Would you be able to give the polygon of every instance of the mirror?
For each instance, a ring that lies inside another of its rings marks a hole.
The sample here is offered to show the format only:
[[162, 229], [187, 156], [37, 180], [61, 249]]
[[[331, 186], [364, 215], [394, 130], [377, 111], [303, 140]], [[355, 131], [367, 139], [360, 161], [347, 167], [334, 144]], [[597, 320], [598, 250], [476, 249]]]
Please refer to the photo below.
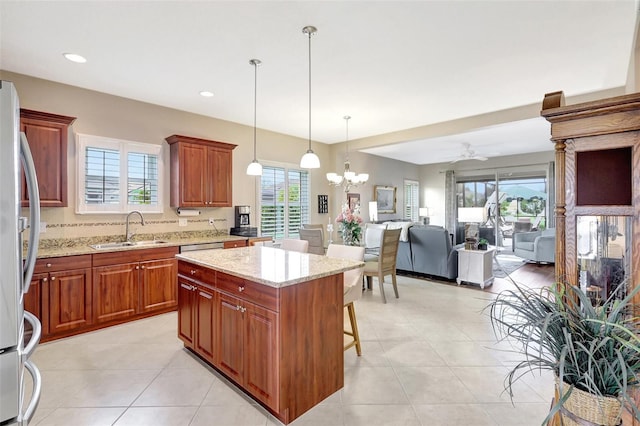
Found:
[[579, 285], [596, 304], [606, 299], [614, 293], [620, 298], [624, 297], [627, 293], [627, 286], [631, 271], [630, 266], [632, 245], [631, 240], [631, 217], [625, 216], [577, 216], [576, 231], [576, 247]]

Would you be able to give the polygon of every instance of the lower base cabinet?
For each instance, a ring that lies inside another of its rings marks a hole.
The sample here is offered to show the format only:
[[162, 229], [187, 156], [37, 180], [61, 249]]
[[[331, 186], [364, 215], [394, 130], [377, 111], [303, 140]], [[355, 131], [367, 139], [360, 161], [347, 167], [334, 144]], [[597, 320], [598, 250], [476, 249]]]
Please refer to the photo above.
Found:
[[287, 424], [338, 390], [343, 387], [344, 356], [343, 351], [343, 283], [341, 274], [281, 288], [263, 285], [180, 260], [178, 267], [178, 335], [187, 347], [209, 363], [264, 406], [281, 421]]

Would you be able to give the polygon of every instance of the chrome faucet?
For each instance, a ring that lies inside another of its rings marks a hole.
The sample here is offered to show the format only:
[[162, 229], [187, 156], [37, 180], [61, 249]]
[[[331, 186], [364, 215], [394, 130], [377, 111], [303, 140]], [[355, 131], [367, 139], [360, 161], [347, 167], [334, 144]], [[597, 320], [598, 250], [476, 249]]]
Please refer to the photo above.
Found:
[[139, 215], [141, 220], [141, 225], [143, 226], [145, 225], [145, 221], [143, 216], [141, 212], [139, 211], [134, 210], [129, 213], [126, 218], [126, 240], [128, 243], [131, 239], [133, 237], [134, 233], [130, 233], [129, 228], [129, 224], [131, 215], [135, 213]]

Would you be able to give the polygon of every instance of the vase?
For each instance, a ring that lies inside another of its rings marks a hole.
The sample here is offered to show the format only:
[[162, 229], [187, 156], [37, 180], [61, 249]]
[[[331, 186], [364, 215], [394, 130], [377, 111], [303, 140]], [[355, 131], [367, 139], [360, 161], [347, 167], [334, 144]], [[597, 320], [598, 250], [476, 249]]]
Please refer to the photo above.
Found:
[[[560, 415], [564, 426], [579, 426], [587, 424], [610, 426], [620, 425], [620, 419], [622, 412], [622, 405], [619, 399], [611, 397], [602, 397], [574, 388], [568, 398], [564, 403], [560, 410]], [[556, 376], [556, 389], [557, 395], [567, 392], [570, 386], [564, 382], [560, 388], [558, 379]]]

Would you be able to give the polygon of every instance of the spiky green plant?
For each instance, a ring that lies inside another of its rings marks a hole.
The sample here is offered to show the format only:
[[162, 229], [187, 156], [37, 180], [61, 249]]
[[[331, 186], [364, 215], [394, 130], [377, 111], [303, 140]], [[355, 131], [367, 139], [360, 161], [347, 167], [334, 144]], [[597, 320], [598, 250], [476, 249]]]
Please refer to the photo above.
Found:
[[554, 404], [543, 425], [561, 408], [573, 389], [577, 388], [597, 396], [618, 398], [633, 414], [636, 419], [640, 419], [640, 412], [627, 391], [640, 382], [640, 318], [634, 316], [631, 300], [640, 289], [640, 285], [622, 299], [615, 293], [601, 305], [595, 307], [588, 296], [577, 286], [558, 284], [551, 288], [532, 290], [514, 283], [515, 289], [501, 292], [487, 307], [495, 335], [499, 340], [510, 341], [514, 346], [513, 352], [524, 355], [524, 360], [518, 362], [505, 378], [505, 388], [513, 398], [512, 385], [529, 371], [552, 370], [560, 381], [569, 385], [567, 393]]

